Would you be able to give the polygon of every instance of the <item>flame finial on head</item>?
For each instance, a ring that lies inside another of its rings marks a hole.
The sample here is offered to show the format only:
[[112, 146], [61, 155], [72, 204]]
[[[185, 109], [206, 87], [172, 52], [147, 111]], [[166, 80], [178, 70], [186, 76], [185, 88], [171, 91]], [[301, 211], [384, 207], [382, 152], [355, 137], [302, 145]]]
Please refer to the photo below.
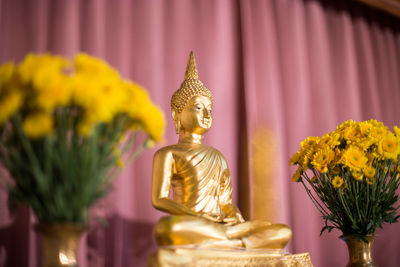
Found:
[[186, 104], [192, 97], [197, 96], [204, 96], [209, 98], [213, 103], [213, 96], [210, 90], [207, 89], [199, 79], [198, 71], [196, 66], [195, 57], [192, 51], [189, 56], [188, 62], [185, 74], [185, 79], [182, 83], [180, 88], [174, 93], [171, 99], [171, 108], [179, 113], [183, 110]]
[[192, 79], [197, 79], [199, 78], [196, 63], [194, 56], [193, 51], [191, 51], [189, 57], [185, 74], [185, 80]]

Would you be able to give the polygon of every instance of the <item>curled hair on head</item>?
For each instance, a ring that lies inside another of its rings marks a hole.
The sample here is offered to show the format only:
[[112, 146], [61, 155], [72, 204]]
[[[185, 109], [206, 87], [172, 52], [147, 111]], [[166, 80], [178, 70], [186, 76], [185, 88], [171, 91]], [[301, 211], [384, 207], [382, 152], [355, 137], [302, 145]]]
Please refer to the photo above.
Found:
[[198, 73], [193, 52], [190, 52], [189, 58], [187, 66], [185, 75], [185, 79], [182, 83], [180, 87], [173, 95], [171, 99], [171, 109], [181, 113], [184, 108], [189, 100], [193, 97], [198, 96], [204, 96], [209, 98], [212, 104], [213, 102], [213, 96], [210, 90], [206, 88], [203, 84], [198, 78]]

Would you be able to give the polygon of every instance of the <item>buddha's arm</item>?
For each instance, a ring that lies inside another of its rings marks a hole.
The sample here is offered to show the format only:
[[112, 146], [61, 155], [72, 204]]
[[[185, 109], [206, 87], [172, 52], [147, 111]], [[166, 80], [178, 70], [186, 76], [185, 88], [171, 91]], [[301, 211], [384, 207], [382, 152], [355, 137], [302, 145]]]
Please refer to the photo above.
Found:
[[226, 216], [223, 221], [228, 224], [235, 224], [239, 223], [244, 222], [244, 220], [239, 210], [233, 203], [229, 203], [222, 206], [222, 208]]
[[196, 212], [184, 206], [169, 198], [169, 194], [171, 185], [171, 180], [173, 173], [174, 165], [174, 161], [173, 156], [171, 151], [160, 149], [162, 150], [157, 151], [155, 155], [153, 160], [152, 189], [152, 202], [153, 206], [157, 209], [171, 214], [178, 215], [197, 215]]
[[[226, 169], [225, 168], [223, 182], [221, 185], [220, 202], [222, 209], [225, 214], [224, 223], [229, 224], [236, 224], [244, 222], [244, 220], [241, 214], [239, 209], [234, 205], [232, 195], [232, 187], [230, 174], [229, 169]], [[227, 168], [226, 162], [225, 161], [226, 168]]]

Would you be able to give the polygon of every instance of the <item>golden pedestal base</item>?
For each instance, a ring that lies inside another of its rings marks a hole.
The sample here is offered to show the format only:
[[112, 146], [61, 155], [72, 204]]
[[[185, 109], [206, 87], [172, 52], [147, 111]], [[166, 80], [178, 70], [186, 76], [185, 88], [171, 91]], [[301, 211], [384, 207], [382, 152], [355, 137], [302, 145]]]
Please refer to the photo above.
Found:
[[155, 253], [150, 256], [148, 267], [197, 267], [232, 266], [261, 267], [312, 267], [312, 265], [309, 253], [293, 254], [281, 254], [265, 250], [234, 250], [212, 249], [186, 248], [171, 248], [161, 248]]

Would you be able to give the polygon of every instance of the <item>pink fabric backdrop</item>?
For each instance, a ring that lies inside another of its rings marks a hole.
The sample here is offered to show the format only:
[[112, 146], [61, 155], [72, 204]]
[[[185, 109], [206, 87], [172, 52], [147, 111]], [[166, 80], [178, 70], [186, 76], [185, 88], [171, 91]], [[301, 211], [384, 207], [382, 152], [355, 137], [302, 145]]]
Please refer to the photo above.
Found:
[[[400, 123], [400, 20], [348, 1], [287, 0], [265, 1], [205, 0], [201, 1], [121, 0], [57, 0], [0, 0], [0, 64], [10, 60], [21, 60], [28, 51], [59, 53], [70, 57], [81, 50], [103, 58], [119, 70], [123, 76], [139, 83], [148, 89], [154, 101], [163, 108], [169, 121], [166, 133], [166, 144], [175, 143], [176, 138], [169, 114], [169, 99], [182, 81], [189, 51], [193, 50], [197, 59], [200, 78], [215, 94], [214, 125], [205, 142], [221, 150], [230, 165], [235, 189], [235, 199], [250, 218], [255, 217], [254, 195], [257, 189], [254, 180], [253, 138], [259, 129], [267, 130], [273, 138], [275, 147], [273, 176], [275, 193], [279, 196], [273, 204], [278, 208], [274, 218], [293, 227], [294, 235], [288, 247], [290, 253], [310, 251], [314, 266], [343, 266], [347, 261], [346, 245], [336, 237], [340, 235], [338, 231], [318, 237], [323, 222], [301, 186], [290, 182], [293, 169], [287, 166], [288, 158], [298, 149], [300, 141], [311, 135], [321, 135], [334, 129], [336, 125], [348, 119], [361, 120], [375, 118], [390, 126]], [[152, 149], [146, 152], [132, 166], [128, 166], [115, 182], [115, 190], [97, 205], [94, 213], [108, 218], [109, 226], [104, 228], [96, 224], [82, 241], [81, 258], [82, 266], [105, 266], [110, 267], [145, 266], [148, 255], [156, 249], [151, 235], [152, 227], [162, 214], [152, 208], [150, 200]], [[0, 266], [40, 266], [40, 247], [35, 233], [31, 231], [32, 216], [26, 207], [20, 207], [15, 217], [8, 215], [5, 190], [0, 195]], [[375, 245], [375, 261], [382, 266], [400, 266], [398, 253], [400, 228], [396, 225], [386, 225]], [[4, 188], [4, 178], [0, 185]]]

